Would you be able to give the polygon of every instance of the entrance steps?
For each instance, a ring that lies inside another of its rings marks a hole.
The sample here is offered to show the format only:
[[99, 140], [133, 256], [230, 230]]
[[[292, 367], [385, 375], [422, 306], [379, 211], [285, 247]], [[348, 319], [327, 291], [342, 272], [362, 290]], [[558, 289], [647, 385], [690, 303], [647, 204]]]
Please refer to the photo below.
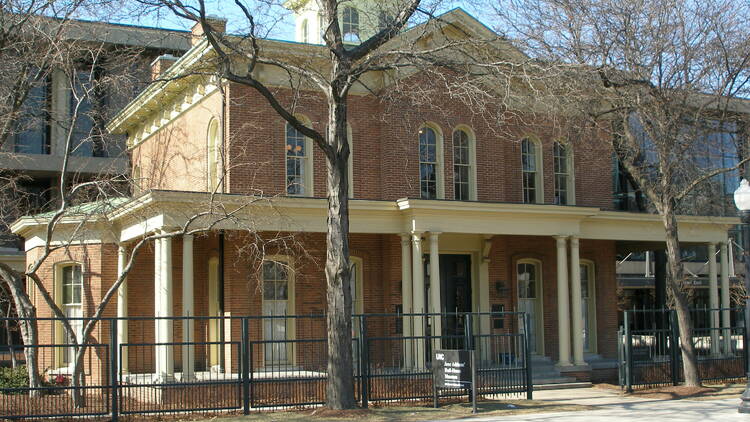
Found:
[[567, 388], [581, 388], [591, 386], [591, 382], [579, 382], [573, 377], [563, 376], [555, 366], [554, 362], [549, 357], [543, 356], [532, 356], [531, 362], [532, 366], [532, 382], [536, 390], [544, 389]]

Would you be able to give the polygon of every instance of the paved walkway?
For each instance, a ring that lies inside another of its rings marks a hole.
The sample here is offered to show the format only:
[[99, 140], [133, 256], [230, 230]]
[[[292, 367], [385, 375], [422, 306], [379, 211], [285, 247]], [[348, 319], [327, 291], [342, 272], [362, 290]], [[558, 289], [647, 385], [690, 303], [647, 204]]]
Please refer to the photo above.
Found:
[[534, 393], [534, 399], [597, 406], [598, 410], [546, 413], [540, 413], [489, 418], [479, 418], [465, 419], [465, 421], [500, 421], [504, 422], [517, 421], [540, 421], [573, 422], [605, 421], [609, 422], [628, 421], [649, 422], [654, 421], [693, 422], [716, 421], [726, 422], [739, 421], [750, 422], [750, 414], [738, 414], [737, 409], [739, 402], [738, 398], [715, 400], [663, 400], [621, 397], [617, 392], [593, 388], [581, 389], [540, 391]]

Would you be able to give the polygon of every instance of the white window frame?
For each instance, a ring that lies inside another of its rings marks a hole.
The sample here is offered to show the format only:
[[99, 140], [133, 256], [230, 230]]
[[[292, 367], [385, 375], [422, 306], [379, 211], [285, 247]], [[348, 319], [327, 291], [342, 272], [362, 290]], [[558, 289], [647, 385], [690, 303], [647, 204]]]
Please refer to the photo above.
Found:
[[[284, 126], [284, 164], [284, 188], [287, 196], [298, 197], [314, 197], [313, 170], [313, 144], [311, 139], [301, 134], [300, 135], [304, 137], [304, 142], [305, 156], [302, 158], [294, 158], [287, 155], [286, 145], [288, 145], [287, 130], [292, 126], [287, 122]], [[298, 194], [289, 193], [289, 186], [287, 178], [288, 174], [288, 165], [290, 159], [294, 159], [303, 160], [303, 164], [304, 170], [302, 186], [303, 192]], [[301, 122], [309, 127], [309, 119], [297, 117]]]
[[[341, 32], [344, 43], [353, 44], [361, 42], [361, 22], [359, 10], [351, 6], [345, 6], [342, 12], [341, 19], [342, 19]], [[352, 36], [355, 38], [348, 38], [348, 36]]]
[[[67, 306], [75, 306], [64, 304], [63, 278], [64, 280], [63, 272], [65, 268], [73, 267], [77, 266], [80, 267], [81, 280], [81, 287], [80, 302], [78, 305], [81, 317], [84, 317], [85, 289], [85, 268], [82, 262], [69, 260], [54, 263], [54, 299], [59, 308], [66, 314]], [[74, 362], [66, 362], [65, 355], [70, 351], [68, 347], [59, 347], [55, 352], [55, 368], [73, 371]], [[65, 344], [65, 338], [66, 334], [62, 322], [55, 322], [55, 331], [54, 336], [56, 344]], [[79, 326], [79, 330], [77, 334], [77, 342], [82, 342], [80, 337], [83, 326], [83, 321], [78, 321]], [[74, 321], [70, 321], [72, 326], [78, 325]]]
[[[544, 196], [542, 156], [542, 145], [538, 138], [531, 136], [525, 136], [521, 141], [520, 149], [521, 169], [522, 178], [521, 179], [521, 199], [522, 203], [540, 204], [544, 203]], [[527, 201], [525, 193], [526, 188], [525, 183], [525, 173], [529, 173], [523, 168], [523, 143], [527, 141], [534, 147], [535, 161], [535, 199], [533, 202]]]
[[[422, 189], [421, 165], [424, 163], [430, 164], [434, 164], [436, 168], [435, 174], [436, 176], [436, 198], [428, 198], [431, 199], [444, 199], [444, 178], [443, 143], [443, 134], [438, 124], [428, 122], [421, 126], [417, 137], [418, 139], [418, 151], [417, 149], [419, 168], [418, 166], [419, 178], [419, 182], [420, 198], [423, 199], [421, 195]], [[421, 137], [423, 129], [431, 129], [435, 134], [435, 155], [436, 153], [435, 162], [422, 161], [421, 156]]]
[[469, 167], [468, 175], [469, 195], [467, 200], [472, 201], [477, 200], [477, 187], [476, 164], [476, 144], [474, 131], [470, 127], [463, 125], [459, 125], [454, 129], [451, 140], [453, 155], [453, 178], [454, 199], [459, 200], [456, 198], [455, 181], [456, 176], [455, 149], [455, 137], [458, 132], [462, 132], [467, 135], [468, 143], [468, 147], [469, 163], [464, 165]]
[[303, 43], [308, 43], [309, 41], [309, 28], [308, 19], [304, 18], [300, 26], [300, 41]]
[[536, 354], [541, 355], [545, 355], [544, 310], [544, 283], [543, 264], [541, 260], [533, 258], [520, 258], [515, 261], [514, 275], [516, 294], [516, 302], [520, 299], [520, 292], [518, 288], [518, 269], [519, 265], [526, 264], [535, 265], [537, 274], [537, 282], [535, 288], [536, 300], [537, 300], [535, 312], [536, 319], [535, 323], [536, 345]]
[[[553, 194], [556, 202], [557, 199], [558, 181], [558, 175], [564, 175], [566, 179], [566, 201], [563, 203], [556, 203], [556, 205], [575, 205], [575, 187], [573, 151], [571, 145], [568, 143], [558, 140], [553, 143]], [[567, 169], [567, 173], [558, 173], [557, 168], [557, 157], [556, 150], [558, 145], [562, 147], [565, 152], [565, 162]]]
[[580, 259], [579, 264], [582, 267], [587, 267], [589, 272], [588, 294], [589, 300], [587, 312], [589, 317], [589, 349], [584, 351], [587, 353], [597, 353], [598, 348], [597, 345], [597, 316], [596, 283], [597, 279], [596, 274], [596, 266], [593, 260], [585, 259]]
[[[270, 261], [280, 263], [286, 267], [287, 275], [287, 309], [289, 315], [296, 315], [296, 305], [295, 284], [296, 284], [293, 258], [287, 255], [271, 255], [263, 258], [260, 269], [261, 291], [261, 314], [263, 314], [263, 303], [265, 302], [264, 287], [265, 281], [263, 271], [263, 263]], [[287, 362], [267, 362], [265, 348], [263, 350], [263, 356], [264, 366], [269, 365], [277, 365], [281, 364], [296, 365], [296, 345], [293, 343], [287, 343]], [[286, 319], [286, 336], [288, 340], [292, 340], [296, 339], [296, 326], [294, 317]], [[265, 339], [265, 320], [261, 327], [261, 338]]]
[[222, 166], [221, 148], [222, 144], [221, 127], [217, 118], [212, 118], [207, 127], [206, 139], [207, 139], [206, 159], [207, 167], [207, 191], [211, 193], [215, 191], [221, 193], [223, 190], [223, 179], [222, 175], [223, 171]]

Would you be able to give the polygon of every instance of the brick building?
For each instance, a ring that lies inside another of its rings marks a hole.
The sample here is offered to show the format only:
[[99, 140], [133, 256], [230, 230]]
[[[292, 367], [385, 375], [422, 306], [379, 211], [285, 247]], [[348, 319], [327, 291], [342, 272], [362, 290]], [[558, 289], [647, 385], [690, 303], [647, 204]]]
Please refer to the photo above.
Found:
[[[433, 98], [434, 109], [414, 111], [398, 104], [387, 104], [362, 86], [355, 87], [349, 102], [351, 157], [350, 228], [355, 313], [487, 312], [519, 310], [529, 313], [532, 350], [537, 357], [555, 362], [558, 371], [589, 380], [600, 369], [611, 370], [617, 354], [616, 254], [663, 242], [664, 232], [659, 216], [613, 210], [612, 161], [608, 143], [590, 135], [585, 139], [568, 139], [543, 122], [511, 123], [500, 132], [447, 96]], [[127, 134], [135, 184], [133, 198], [120, 199], [106, 212], [106, 219], [88, 222], [80, 231], [81, 216], [69, 215], [58, 227], [59, 241], [76, 234], [70, 247], [56, 250], [43, 267], [43, 277], [63, 306], [66, 288], [81, 294], [81, 314], [88, 315], [122, 269], [129, 248], [143, 236], [180, 227], [207, 203], [237, 211], [232, 218], [219, 220], [208, 234], [155, 240], [137, 256], [135, 266], [107, 309], [106, 316], [221, 316], [317, 314], [325, 311], [325, 234], [326, 230], [325, 157], [311, 142], [281, 119], [258, 93], [244, 86], [194, 74], [176, 79], [211, 59], [212, 49], [196, 29], [192, 48], [173, 64], [166, 57], [154, 64], [164, 77], [145, 90], [107, 125], [110, 132]], [[236, 340], [239, 328], [205, 324], [180, 331], [152, 322], [131, 321], [119, 329], [122, 343], [134, 337], [166, 343], [197, 338]], [[125, 361], [130, 371], [169, 376], [188, 370], [209, 370], [221, 361], [216, 350], [194, 351], [207, 357], [201, 363], [184, 361], [187, 355], [165, 349], [144, 360], [132, 353]], [[682, 241], [696, 245], [723, 243], [735, 218], [680, 217]], [[298, 13], [299, 43], [264, 41], [264, 46], [281, 54], [307, 55], [319, 48], [310, 37], [307, 11]], [[325, 127], [325, 104], [321, 96], [312, 90], [299, 97], [299, 117], [320, 131]], [[44, 242], [44, 219], [27, 217], [14, 223], [14, 231], [25, 238], [28, 257], [33, 257]], [[308, 334], [297, 323], [282, 319], [251, 331], [260, 338], [298, 339]], [[489, 30], [459, 8], [441, 18], [477, 37]], [[259, 73], [281, 98], [294, 95], [274, 71], [261, 67]], [[269, 241], [263, 257], [247, 252], [256, 243], [293, 234], [294, 247], [282, 248]], [[304, 364], [304, 352], [277, 350], [275, 359], [293, 366]], [[474, 320], [475, 328], [483, 332], [507, 329], [484, 317]], [[426, 328], [437, 334], [458, 330], [444, 321], [432, 321]], [[423, 324], [397, 328], [401, 334], [425, 335]], [[373, 78], [379, 89], [388, 89], [388, 78]], [[63, 368], [66, 359], [57, 356], [50, 366]], [[39, 316], [50, 315], [39, 301]], [[417, 115], [416, 124], [407, 121], [406, 115]], [[429, 83], [413, 76], [410, 83]], [[392, 335], [396, 327], [379, 328]], [[259, 364], [274, 363], [266, 356]]]

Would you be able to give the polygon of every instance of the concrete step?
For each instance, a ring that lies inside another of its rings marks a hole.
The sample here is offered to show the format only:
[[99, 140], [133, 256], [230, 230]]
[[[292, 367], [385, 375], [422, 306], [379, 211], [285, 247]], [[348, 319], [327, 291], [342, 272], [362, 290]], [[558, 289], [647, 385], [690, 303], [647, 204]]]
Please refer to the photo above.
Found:
[[593, 386], [590, 382], [573, 382], [561, 383], [552, 383], [540, 384], [534, 383], [533, 388], [535, 391], [544, 390], [569, 389], [582, 388], [588, 388]]

